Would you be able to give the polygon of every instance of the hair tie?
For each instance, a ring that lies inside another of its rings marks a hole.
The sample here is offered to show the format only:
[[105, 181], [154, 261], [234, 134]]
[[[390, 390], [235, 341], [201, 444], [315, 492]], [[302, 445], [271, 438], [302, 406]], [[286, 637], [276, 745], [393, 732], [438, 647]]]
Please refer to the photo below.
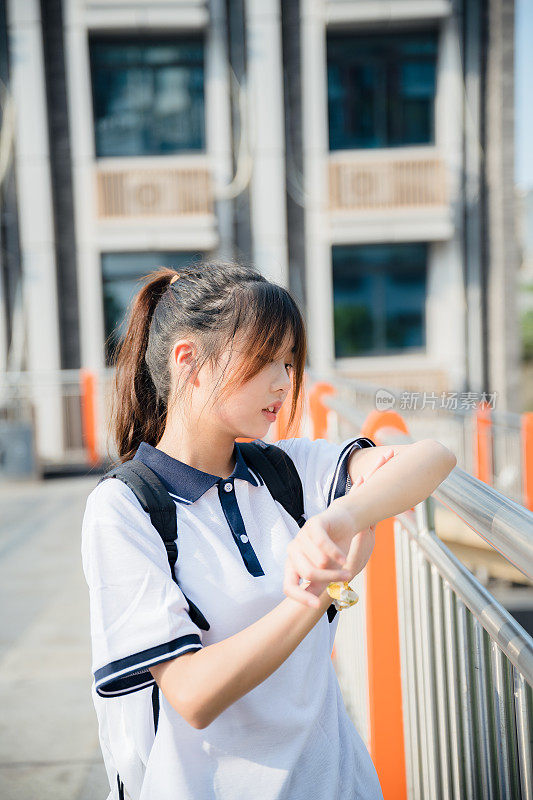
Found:
[[172, 285], [180, 276], [180, 274], [176, 274], [171, 278], [169, 286], [170, 285]]

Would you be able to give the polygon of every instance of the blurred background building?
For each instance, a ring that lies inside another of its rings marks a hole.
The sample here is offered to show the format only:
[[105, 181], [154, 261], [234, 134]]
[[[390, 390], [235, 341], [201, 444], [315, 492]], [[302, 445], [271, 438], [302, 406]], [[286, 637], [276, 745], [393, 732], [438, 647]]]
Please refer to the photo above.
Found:
[[[431, 436], [450, 446], [458, 458], [458, 468], [431, 504], [420, 504], [413, 530], [383, 520], [369, 569], [361, 578], [359, 612], [340, 623], [336, 664], [346, 702], [381, 771], [400, 786], [394, 753], [402, 758], [402, 718], [413, 797], [517, 797], [531, 793], [531, 641], [506, 612], [533, 634], [531, 515], [533, 508], [533, 203], [532, 0], [494, 0], [0, 0], [0, 606], [8, 608], [0, 638], [0, 694], [5, 732], [0, 770], [1, 800], [35, 796], [87, 800], [104, 795], [106, 783], [90, 697], [88, 597], [81, 573], [78, 536], [85, 499], [105, 467], [110, 444], [106, 427], [113, 350], [124, 331], [124, 317], [141, 278], [158, 265], [180, 266], [198, 258], [240, 259], [291, 290], [307, 319], [311, 383], [312, 433], [339, 441], [372, 424], [379, 438], [392, 416], [415, 440]], [[429, 397], [424, 412], [397, 404], [400, 415], [379, 415], [378, 401], [404, 395]], [[515, 108], [521, 128], [515, 169]], [[482, 393], [487, 393], [492, 410], [476, 407]], [[268, 436], [281, 438], [280, 413]], [[67, 474], [66, 480], [18, 480]], [[463, 412], [452, 403], [462, 394]]]
[[520, 411], [514, 173], [514, 0], [225, 0], [8, 0], [0, 3], [0, 78], [2, 82], [0, 316], [0, 364], [9, 373], [27, 372], [40, 456], [58, 462], [80, 440], [79, 391], [64, 391], [69, 382], [77, 386], [79, 367], [104, 375], [138, 279], [157, 265], [178, 266], [196, 257], [234, 257], [254, 263], [267, 277], [290, 287], [306, 314], [309, 337], [309, 364], [383, 385], [431, 391], [496, 391], [499, 410]]

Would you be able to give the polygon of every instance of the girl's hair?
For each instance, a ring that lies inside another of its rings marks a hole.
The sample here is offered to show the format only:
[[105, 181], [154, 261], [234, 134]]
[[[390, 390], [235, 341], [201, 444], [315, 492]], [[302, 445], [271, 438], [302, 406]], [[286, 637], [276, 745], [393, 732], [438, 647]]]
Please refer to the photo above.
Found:
[[[181, 400], [191, 373], [199, 371], [207, 363], [215, 365], [224, 349], [232, 343], [237, 332], [242, 331], [248, 348], [218, 396], [224, 396], [257, 374], [269, 362], [276, 357], [291, 333], [295, 345], [291, 411], [287, 428], [293, 424], [301, 394], [307, 347], [304, 321], [296, 303], [288, 290], [268, 280], [252, 267], [217, 260], [196, 262], [178, 270], [160, 267], [144, 277], [145, 282], [132, 301], [126, 333], [112, 360], [115, 368], [111, 431], [121, 463], [133, 457], [142, 440], [156, 446], [164, 431], [168, 407]], [[180, 387], [171, 385], [171, 353], [174, 343], [181, 337], [191, 338], [197, 347], [198, 357]], [[171, 287], [169, 281], [179, 275]]]

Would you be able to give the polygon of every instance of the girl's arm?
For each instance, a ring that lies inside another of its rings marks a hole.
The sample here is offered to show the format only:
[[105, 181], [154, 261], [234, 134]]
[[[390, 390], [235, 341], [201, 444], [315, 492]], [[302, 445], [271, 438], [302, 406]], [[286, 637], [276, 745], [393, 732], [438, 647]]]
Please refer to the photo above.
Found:
[[153, 666], [149, 669], [168, 702], [194, 728], [201, 729], [207, 726], [229, 706], [260, 684], [282, 665], [323, 615], [331, 603], [331, 598], [324, 588], [318, 599], [318, 608], [308, 608], [297, 600], [286, 598], [267, 614], [249, 626], [230, 637], [196, 651]]
[[[305, 604], [309, 603], [309, 594], [319, 595], [323, 589], [317, 569], [321, 564], [324, 542], [337, 546], [346, 556], [345, 566], [350, 570], [352, 577], [364, 566], [373, 546], [372, 529], [376, 523], [410, 509], [431, 495], [456, 465], [457, 459], [451, 451], [436, 440], [427, 439], [397, 447], [382, 447], [359, 451], [350, 461], [349, 472], [354, 484], [347, 494], [334, 500], [324, 511], [310, 518], [288, 545], [284, 590], [287, 596]], [[311, 580], [304, 596], [299, 585], [300, 577]], [[366, 469], [365, 475], [361, 475], [362, 469]]]
[[[359, 486], [350, 491], [344, 496], [337, 498], [319, 517], [326, 519], [333, 516], [338, 508], [347, 511], [353, 521], [352, 536], [358, 531], [410, 509], [431, 495], [457, 464], [456, 456], [445, 446], [436, 440], [425, 439], [409, 444], [393, 448], [382, 447], [362, 450], [355, 454], [350, 473], [352, 479], [381, 455], [383, 451], [394, 449], [394, 455]], [[332, 526], [333, 542], [339, 543], [343, 536], [342, 531], [336, 531]], [[363, 464], [363, 454], [366, 460]]]

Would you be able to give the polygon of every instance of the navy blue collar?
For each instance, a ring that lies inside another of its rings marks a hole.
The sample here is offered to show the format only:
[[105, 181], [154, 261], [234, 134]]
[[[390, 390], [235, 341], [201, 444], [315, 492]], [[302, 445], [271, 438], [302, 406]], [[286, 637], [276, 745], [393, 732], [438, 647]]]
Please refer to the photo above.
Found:
[[139, 446], [134, 456], [155, 472], [161, 480], [169, 492], [177, 496], [177, 498], [189, 502], [194, 502], [217, 482], [228, 481], [238, 478], [246, 480], [255, 486], [262, 485], [262, 480], [250, 471], [246, 463], [237, 442], [234, 443], [235, 467], [231, 475], [225, 479], [199, 470], [170, 456], [161, 450], [144, 441]]

